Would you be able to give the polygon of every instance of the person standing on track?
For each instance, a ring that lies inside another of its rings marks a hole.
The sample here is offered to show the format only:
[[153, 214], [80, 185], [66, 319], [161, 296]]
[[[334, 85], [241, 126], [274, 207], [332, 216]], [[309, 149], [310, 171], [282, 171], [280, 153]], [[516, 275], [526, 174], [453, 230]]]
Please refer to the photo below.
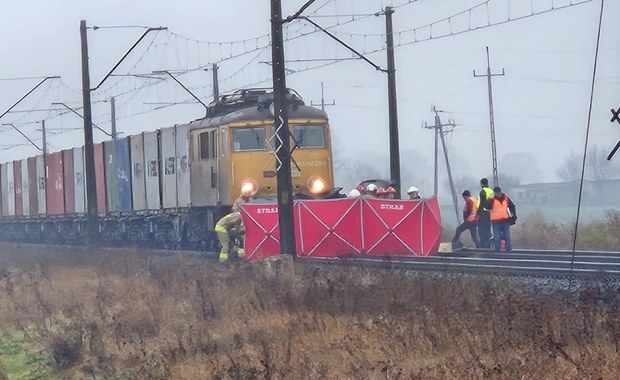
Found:
[[463, 244], [460, 240], [460, 236], [465, 230], [469, 230], [473, 241], [478, 249], [480, 245], [477, 234], [477, 223], [478, 219], [477, 206], [477, 201], [471, 194], [469, 190], [465, 190], [462, 194], [465, 202], [463, 213], [463, 223], [457, 227], [454, 238], [452, 240], [452, 245], [453, 249], [463, 248]]
[[510, 198], [503, 193], [500, 187], [494, 187], [494, 196], [491, 202], [490, 215], [490, 219], [493, 229], [494, 251], [499, 253], [501, 246], [501, 240], [505, 240], [505, 246], [506, 252], [512, 252], [510, 232], [510, 225], [516, 221], [516, 207]]
[[489, 212], [494, 194], [493, 190], [489, 187], [488, 178], [483, 178], [480, 180], [481, 190], [478, 197], [478, 222], [477, 226], [479, 238], [479, 248], [490, 248], [491, 234], [491, 225]]

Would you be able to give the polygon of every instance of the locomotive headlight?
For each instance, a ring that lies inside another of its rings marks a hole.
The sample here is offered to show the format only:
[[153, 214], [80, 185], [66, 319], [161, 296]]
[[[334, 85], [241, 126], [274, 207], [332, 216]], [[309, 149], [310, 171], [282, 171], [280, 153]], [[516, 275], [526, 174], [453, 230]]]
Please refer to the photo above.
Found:
[[254, 195], [257, 193], [258, 187], [258, 183], [255, 181], [251, 179], [247, 179], [242, 182], [241, 187], [241, 193], [244, 194], [249, 194]]
[[316, 176], [311, 178], [308, 181], [308, 187], [309, 191], [313, 194], [319, 194], [325, 191], [327, 187], [327, 183], [326, 182], [323, 178]]

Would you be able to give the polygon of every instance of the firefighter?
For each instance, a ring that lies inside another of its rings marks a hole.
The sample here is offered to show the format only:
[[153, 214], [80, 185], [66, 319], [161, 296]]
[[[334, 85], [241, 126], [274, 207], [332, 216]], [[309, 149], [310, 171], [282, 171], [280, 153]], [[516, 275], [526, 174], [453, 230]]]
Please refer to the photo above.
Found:
[[459, 241], [461, 233], [469, 229], [471, 234], [472, 239], [478, 249], [480, 245], [477, 234], [477, 223], [478, 219], [477, 208], [477, 201], [471, 194], [469, 190], [465, 190], [462, 194], [465, 204], [463, 210], [463, 223], [457, 227], [454, 238], [452, 240], [452, 245], [453, 249], [463, 248], [463, 243]]
[[240, 212], [232, 212], [219, 220], [215, 227], [215, 231], [217, 234], [221, 245], [221, 249], [219, 257], [219, 262], [224, 262], [228, 260], [231, 240], [236, 239], [239, 243], [239, 247], [237, 251], [238, 258], [243, 258], [245, 254], [243, 246], [245, 230]]
[[373, 183], [369, 183], [364, 190], [363, 195], [364, 198], [375, 198], [377, 197], [378, 187]]
[[422, 199], [421, 198], [419, 194], [419, 190], [416, 186], [412, 186], [408, 189], [407, 194], [409, 195], [409, 199], [414, 200]]
[[396, 197], [396, 189], [392, 188], [394, 187], [389, 186], [385, 191], [386, 191], [386, 198], [389, 199], [395, 199]]
[[357, 189], [353, 189], [349, 192], [348, 197], [351, 198], [357, 198], [361, 197], [361, 194], [359, 190]]

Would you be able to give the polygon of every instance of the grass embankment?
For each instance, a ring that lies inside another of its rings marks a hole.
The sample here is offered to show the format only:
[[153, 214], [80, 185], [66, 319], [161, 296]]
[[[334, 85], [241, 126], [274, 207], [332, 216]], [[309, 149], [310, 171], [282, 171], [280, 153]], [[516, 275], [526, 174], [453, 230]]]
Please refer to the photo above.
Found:
[[0, 332], [0, 380], [59, 380], [63, 378], [53, 369], [54, 364], [51, 357], [44, 352], [42, 346], [36, 344], [24, 331], [12, 331]]

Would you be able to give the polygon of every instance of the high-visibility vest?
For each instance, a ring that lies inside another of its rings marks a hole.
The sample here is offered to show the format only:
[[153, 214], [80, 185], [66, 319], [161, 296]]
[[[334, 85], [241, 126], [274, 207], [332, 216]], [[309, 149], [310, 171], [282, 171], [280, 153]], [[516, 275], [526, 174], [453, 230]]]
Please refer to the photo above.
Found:
[[477, 217], [477, 210], [478, 208], [476, 199], [472, 196], [468, 196], [465, 200], [464, 212], [466, 212], [469, 207], [470, 211], [465, 220], [468, 222], [476, 222], [478, 218]]
[[494, 197], [494, 191], [489, 187], [484, 187], [481, 189], [485, 192], [486, 196], [486, 200], [487, 204], [485, 205], [481, 205], [481, 200], [480, 195], [478, 195], [477, 204], [479, 209], [481, 209], [484, 211], [489, 211], [488, 207], [491, 203], [491, 201]]
[[491, 222], [508, 221], [510, 218], [508, 207], [509, 203], [509, 198], [506, 196], [503, 197], [505, 198], [501, 201], [496, 198], [493, 199], [492, 207], [490, 211], [490, 218]]

